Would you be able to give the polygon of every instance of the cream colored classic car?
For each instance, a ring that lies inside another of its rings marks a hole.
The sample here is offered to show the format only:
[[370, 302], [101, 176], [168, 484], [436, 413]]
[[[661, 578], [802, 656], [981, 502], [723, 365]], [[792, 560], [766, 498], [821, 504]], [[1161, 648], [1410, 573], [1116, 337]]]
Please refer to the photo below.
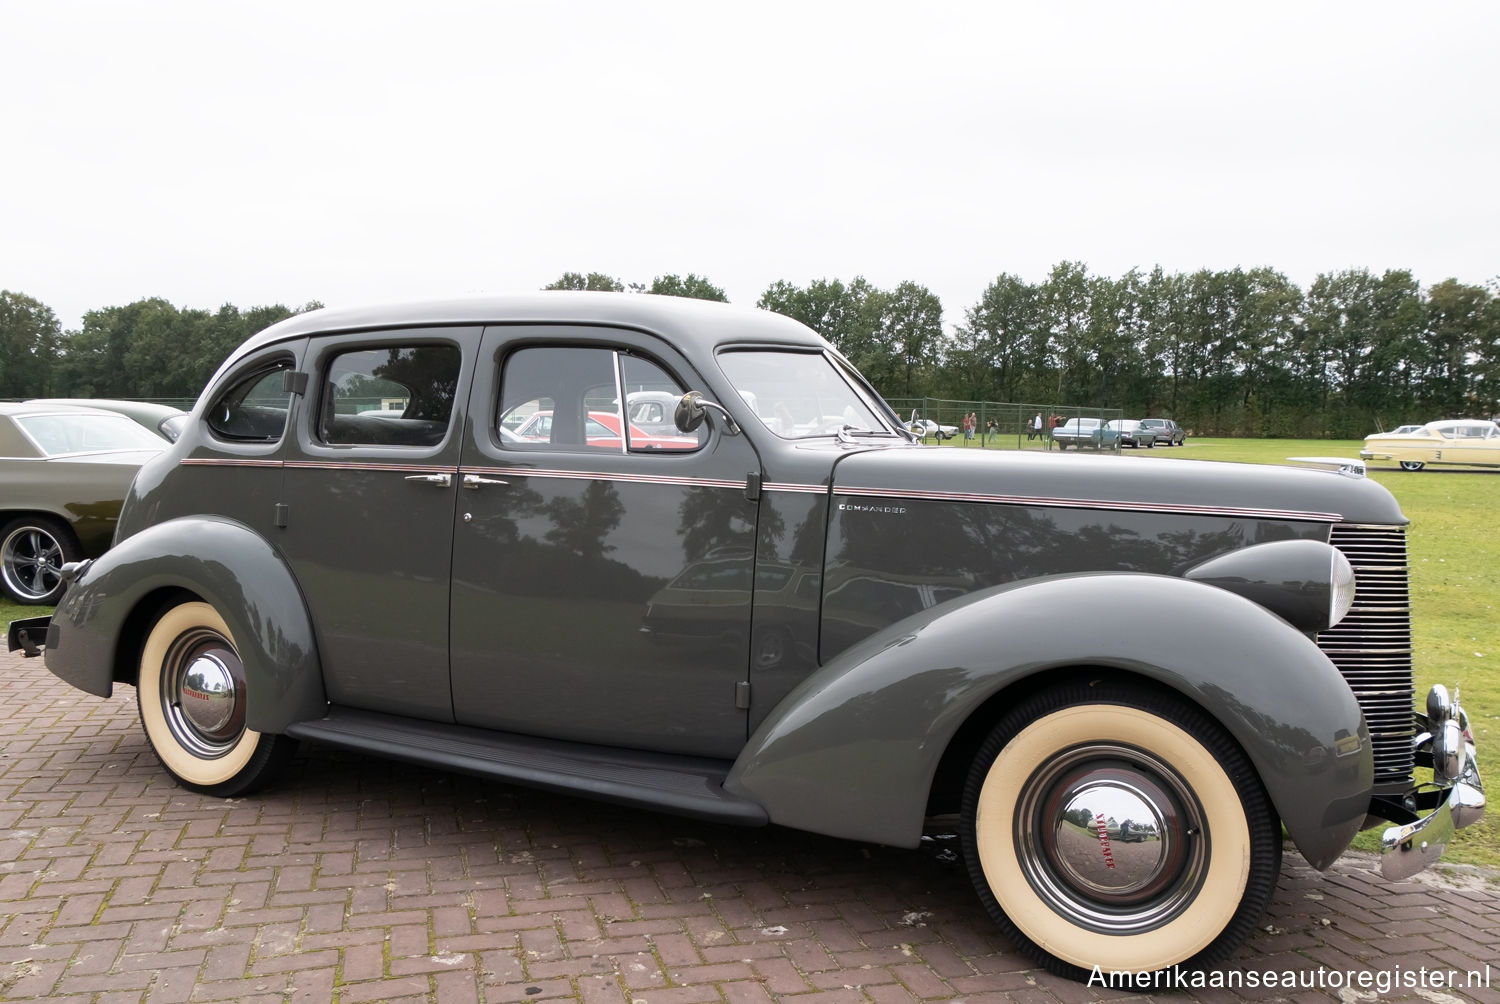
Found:
[[1469, 420], [1444, 420], [1431, 422], [1405, 434], [1384, 434], [1368, 436], [1359, 457], [1364, 460], [1395, 460], [1403, 470], [1418, 471], [1428, 464], [1477, 467], [1500, 467], [1500, 427], [1493, 421]]

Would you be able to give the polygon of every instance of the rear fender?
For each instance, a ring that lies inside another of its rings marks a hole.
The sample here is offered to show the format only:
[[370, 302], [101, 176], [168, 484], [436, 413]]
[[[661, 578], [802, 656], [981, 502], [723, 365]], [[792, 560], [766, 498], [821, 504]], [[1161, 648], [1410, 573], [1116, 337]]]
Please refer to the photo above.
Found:
[[1374, 775], [1369, 736], [1359, 705], [1337, 669], [1307, 636], [1255, 603], [1214, 586], [1167, 576], [1111, 573], [1042, 578], [984, 590], [912, 616], [853, 646], [806, 679], [758, 727], [726, 781], [726, 789], [764, 804], [774, 823], [842, 837], [910, 847], [920, 840], [928, 797], [939, 762], [958, 730], [991, 699], [1009, 687], [1079, 670], [1101, 677], [1114, 670], [1169, 688], [1196, 702], [1223, 725], [1248, 754], [1294, 841], [1313, 866], [1325, 867], [1346, 848], [1365, 817]]
[[88, 693], [109, 697], [115, 680], [134, 682], [142, 619], [151, 617], [165, 595], [188, 592], [211, 604], [225, 618], [243, 662], [247, 686], [246, 725], [261, 732], [282, 732], [290, 722], [323, 716], [326, 705], [312, 627], [294, 576], [267, 541], [243, 524], [223, 518], [196, 516], [169, 520], [140, 531], [92, 562], [69, 588], [52, 619], [45, 656], [47, 667], [59, 678]]

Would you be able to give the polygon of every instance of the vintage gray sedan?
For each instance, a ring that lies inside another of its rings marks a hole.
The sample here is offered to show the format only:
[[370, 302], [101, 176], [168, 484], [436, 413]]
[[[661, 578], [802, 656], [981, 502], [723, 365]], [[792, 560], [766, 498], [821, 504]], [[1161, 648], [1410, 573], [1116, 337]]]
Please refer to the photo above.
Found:
[[[788, 826], [863, 841], [915, 847], [928, 826], [957, 828], [978, 896], [1016, 945], [1063, 974], [1217, 965], [1254, 929], [1276, 884], [1285, 831], [1313, 867], [1328, 867], [1371, 816], [1386, 818], [1387, 874], [1408, 875], [1434, 861], [1455, 828], [1479, 818], [1484, 802], [1465, 715], [1440, 687], [1414, 715], [1404, 516], [1385, 488], [1356, 475], [1254, 466], [924, 448], [836, 350], [809, 329], [775, 313], [650, 295], [543, 293], [530, 296], [303, 314], [264, 331], [232, 354], [207, 387], [182, 438], [135, 479], [112, 551], [80, 567], [52, 622], [19, 622], [58, 676], [97, 696], [133, 684], [149, 744], [181, 785], [234, 797], [266, 784], [300, 739], [725, 823]], [[677, 397], [675, 443], [589, 442], [587, 421], [649, 390]], [[503, 436], [514, 415], [553, 414], [545, 439]], [[351, 399], [400, 402], [401, 416], [362, 421]], [[1169, 622], [1139, 616], [1142, 602], [1180, 612]], [[1433, 765], [1437, 783], [1415, 787], [1416, 765]]]

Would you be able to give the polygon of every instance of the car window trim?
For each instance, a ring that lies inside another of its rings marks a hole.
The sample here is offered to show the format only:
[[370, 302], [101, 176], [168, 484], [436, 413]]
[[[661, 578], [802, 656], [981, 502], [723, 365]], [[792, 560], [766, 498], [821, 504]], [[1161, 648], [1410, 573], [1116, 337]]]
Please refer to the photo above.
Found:
[[272, 446], [282, 443], [291, 424], [293, 392], [287, 391], [287, 414], [279, 435], [273, 439], [263, 437], [237, 436], [222, 431], [215, 426], [214, 412], [237, 392], [243, 390], [234, 400], [237, 405], [243, 403], [245, 395], [263, 378], [277, 372], [287, 373], [295, 371], [297, 363], [294, 355], [288, 353], [264, 360], [259, 360], [233, 377], [219, 383], [229, 383], [228, 388], [211, 402], [205, 410], [203, 421], [211, 440], [231, 444], [245, 445]]
[[[493, 412], [488, 428], [494, 448], [519, 454], [615, 455], [615, 451], [603, 448], [546, 442], [508, 442], [501, 434], [505, 375], [512, 356], [529, 349], [591, 349], [610, 353], [615, 395], [614, 414], [621, 426], [619, 455], [660, 457], [697, 455], [709, 445], [706, 439], [690, 449], [666, 449], [632, 448], [629, 417], [624, 387], [623, 362], [626, 357], [638, 359], [657, 368], [679, 388], [689, 385], [673, 369], [652, 354], [635, 348], [614, 343], [597, 343], [586, 341], [549, 341], [524, 342], [508, 347], [498, 359]], [[597, 408], [584, 410], [602, 412]]]

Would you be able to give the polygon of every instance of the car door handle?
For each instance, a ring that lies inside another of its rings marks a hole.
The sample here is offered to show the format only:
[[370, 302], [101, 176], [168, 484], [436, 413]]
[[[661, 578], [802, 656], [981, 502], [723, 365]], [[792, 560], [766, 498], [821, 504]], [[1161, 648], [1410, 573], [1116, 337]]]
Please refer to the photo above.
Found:
[[471, 474], [464, 474], [462, 477], [462, 487], [466, 489], [476, 490], [482, 486], [489, 485], [508, 485], [507, 481], [497, 479], [493, 479]]
[[445, 488], [451, 486], [451, 475], [445, 473], [443, 474], [411, 475], [405, 477], [405, 480], [411, 482], [418, 482], [430, 484], [441, 488]]

